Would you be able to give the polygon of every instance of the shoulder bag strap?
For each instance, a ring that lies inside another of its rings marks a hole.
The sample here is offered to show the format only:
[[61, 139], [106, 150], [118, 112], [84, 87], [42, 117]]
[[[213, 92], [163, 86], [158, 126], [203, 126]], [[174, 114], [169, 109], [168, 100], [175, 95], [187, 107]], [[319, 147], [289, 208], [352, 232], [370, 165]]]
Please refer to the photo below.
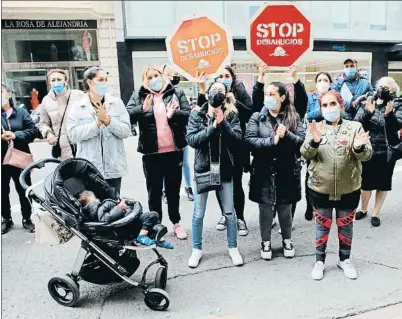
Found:
[[60, 125], [58, 137], [58, 141], [57, 143], [59, 144], [61, 133], [62, 127], [64, 120], [66, 112], [68, 108], [68, 106], [72, 92], [71, 94], [71, 91], [68, 97], [66, 105], [62, 118]]

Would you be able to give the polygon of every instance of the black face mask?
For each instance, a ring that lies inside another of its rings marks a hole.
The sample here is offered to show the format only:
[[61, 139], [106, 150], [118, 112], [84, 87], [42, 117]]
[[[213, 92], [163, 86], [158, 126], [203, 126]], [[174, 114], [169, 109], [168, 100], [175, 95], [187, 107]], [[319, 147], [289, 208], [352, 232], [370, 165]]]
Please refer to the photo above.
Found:
[[395, 93], [391, 93], [389, 89], [380, 86], [377, 90], [377, 97], [382, 100], [384, 100], [384, 103], [386, 103], [395, 99], [396, 95]]
[[180, 82], [180, 76], [173, 76], [173, 79], [170, 81], [173, 86], [175, 86], [179, 84]]
[[214, 95], [209, 95], [209, 99], [208, 97], [209, 103], [213, 108], [217, 108], [223, 105], [224, 102], [226, 97], [225, 94], [221, 93], [222, 92], [218, 92]]

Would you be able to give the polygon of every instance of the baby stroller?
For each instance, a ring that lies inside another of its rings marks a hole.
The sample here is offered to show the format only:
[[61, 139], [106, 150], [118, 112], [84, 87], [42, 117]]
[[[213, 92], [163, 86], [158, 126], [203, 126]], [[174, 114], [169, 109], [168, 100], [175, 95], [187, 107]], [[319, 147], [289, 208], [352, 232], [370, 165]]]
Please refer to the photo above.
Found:
[[[136, 245], [134, 241], [136, 236], [133, 232], [134, 211], [122, 218], [111, 223], [90, 221], [82, 212], [82, 208], [75, 196], [85, 189], [90, 190], [101, 200], [108, 199], [120, 200], [118, 192], [106, 182], [98, 170], [87, 160], [74, 158], [62, 162], [56, 159], [45, 159], [34, 163], [25, 169], [20, 176], [21, 185], [26, 191], [26, 195], [29, 201], [55, 220], [51, 227], [60, 234], [60, 243], [66, 242], [74, 235], [81, 239], [81, 247], [71, 272], [63, 276], [51, 278], [48, 283], [48, 291], [55, 301], [64, 306], [75, 306], [80, 298], [79, 284], [80, 280], [102, 285], [120, 282], [124, 281], [135, 287], [139, 287], [142, 291], [146, 305], [153, 310], [162, 311], [167, 309], [170, 303], [169, 296], [165, 290], [167, 279], [168, 264], [156, 248], [156, 245], [144, 248]], [[130, 279], [141, 263], [137, 257], [137, 250], [152, 249], [158, 258], [149, 264], [145, 269], [140, 283]], [[33, 169], [43, 169], [47, 163], [55, 163], [59, 164], [53, 173], [44, 180], [31, 186], [26, 185], [26, 175]], [[160, 265], [155, 277], [155, 288], [150, 288], [146, 283], [146, 276], [149, 269], [156, 264]], [[155, 225], [153, 238], [158, 242], [167, 232], [166, 226]], [[38, 195], [33, 189], [44, 183], [45, 199]]]

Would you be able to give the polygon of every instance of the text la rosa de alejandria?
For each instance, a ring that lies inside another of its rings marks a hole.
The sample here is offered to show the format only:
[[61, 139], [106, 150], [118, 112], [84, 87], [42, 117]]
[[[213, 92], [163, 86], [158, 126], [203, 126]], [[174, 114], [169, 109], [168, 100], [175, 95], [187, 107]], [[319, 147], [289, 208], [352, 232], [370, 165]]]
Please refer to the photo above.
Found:
[[304, 27], [302, 23], [286, 23], [288, 22], [280, 24], [276, 23], [262, 23], [258, 24], [256, 29], [257, 41], [257, 45], [295, 45], [303, 45], [303, 39], [299, 38], [298, 37], [300, 33], [303, 33]]
[[177, 43], [178, 51], [180, 54], [180, 61], [184, 61], [202, 58], [208, 56], [216, 55], [220, 54], [224, 52], [224, 48], [219, 45], [221, 40], [221, 36], [218, 32], [213, 34], [205, 35], [184, 40], [179, 40]]

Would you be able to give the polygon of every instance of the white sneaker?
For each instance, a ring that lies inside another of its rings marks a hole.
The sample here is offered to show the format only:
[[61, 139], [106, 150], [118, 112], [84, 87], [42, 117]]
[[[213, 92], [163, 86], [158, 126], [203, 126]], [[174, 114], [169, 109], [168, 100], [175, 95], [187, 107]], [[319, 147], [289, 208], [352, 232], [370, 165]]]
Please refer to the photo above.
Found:
[[216, 229], [220, 231], [222, 231], [226, 229], [227, 227], [227, 221], [225, 217], [223, 216], [222, 216], [216, 226]]
[[322, 261], [317, 261], [311, 273], [311, 277], [315, 280], [319, 280], [323, 279], [324, 275], [325, 265]]
[[285, 239], [283, 242], [283, 253], [285, 258], [293, 258], [295, 254], [295, 250], [292, 242], [291, 239]]
[[351, 279], [357, 279], [357, 272], [356, 270], [351, 263], [350, 259], [347, 259], [343, 261], [340, 261], [338, 258], [337, 266], [344, 271], [345, 276]]
[[270, 241], [263, 241], [261, 244], [261, 258], [265, 260], [271, 260], [272, 258], [272, 254], [271, 245]]
[[231, 257], [232, 261], [235, 266], [240, 266], [244, 264], [243, 259], [239, 252], [238, 248], [229, 248], [229, 256]]
[[190, 268], [194, 268], [198, 267], [200, 261], [203, 255], [203, 251], [198, 249], [194, 249], [193, 248], [192, 253], [188, 261], [188, 265]]

